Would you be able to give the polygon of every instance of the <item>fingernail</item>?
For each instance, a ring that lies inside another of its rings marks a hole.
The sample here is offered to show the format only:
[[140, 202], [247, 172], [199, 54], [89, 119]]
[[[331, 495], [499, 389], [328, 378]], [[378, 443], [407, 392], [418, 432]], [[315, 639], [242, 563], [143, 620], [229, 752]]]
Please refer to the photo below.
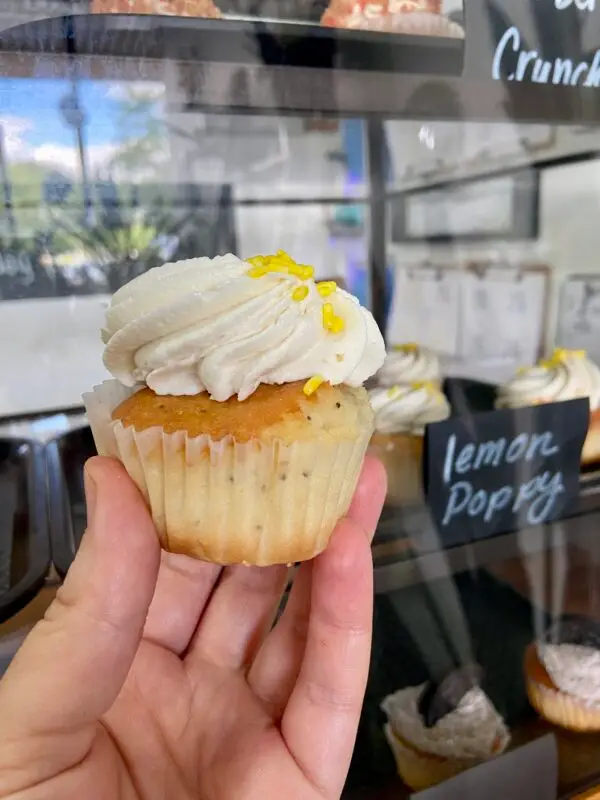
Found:
[[90, 524], [94, 517], [97, 497], [97, 486], [86, 464], [84, 471], [84, 482], [88, 524]]

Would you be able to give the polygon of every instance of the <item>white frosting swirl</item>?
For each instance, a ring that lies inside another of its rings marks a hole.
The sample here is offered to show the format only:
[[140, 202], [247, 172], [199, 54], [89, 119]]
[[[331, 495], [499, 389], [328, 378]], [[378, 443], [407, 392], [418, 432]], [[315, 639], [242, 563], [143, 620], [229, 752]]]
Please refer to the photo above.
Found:
[[585, 397], [589, 397], [591, 411], [600, 408], [600, 369], [581, 351], [571, 351], [558, 349], [550, 359], [530, 368], [521, 370], [516, 376], [500, 388], [496, 404], [498, 408], [518, 408], [539, 403], [556, 402]]
[[414, 344], [407, 344], [393, 347], [387, 354], [383, 365], [376, 375], [378, 384], [385, 387], [429, 381], [434, 382], [441, 382], [441, 371], [438, 356], [432, 351]]
[[370, 390], [369, 395], [370, 402], [375, 414], [375, 426], [378, 433], [390, 434], [408, 432], [417, 435], [422, 435], [427, 424], [444, 420], [450, 416], [450, 407], [445, 396], [434, 384], [415, 384], [411, 386], [397, 386], [386, 389], [380, 387]]
[[502, 719], [485, 693], [479, 688], [473, 688], [466, 693], [457, 707], [430, 728], [426, 727], [419, 712], [418, 703], [426, 685], [402, 689], [384, 699], [381, 706], [387, 716], [393, 731], [423, 752], [449, 758], [460, 758], [478, 760], [484, 760], [501, 753], [507, 746], [509, 739], [508, 731]]
[[588, 706], [600, 707], [600, 652], [594, 648], [580, 645], [568, 644], [554, 644], [537, 642], [537, 648], [539, 657], [552, 680], [558, 689], [572, 695]]
[[[106, 316], [104, 365], [115, 377], [128, 387], [143, 382], [158, 394], [191, 395], [207, 391], [214, 400], [223, 401], [236, 394], [240, 400], [247, 398], [261, 384], [280, 384], [319, 376], [334, 385], [343, 383], [358, 387], [382, 365], [385, 355], [383, 339], [371, 314], [351, 295], [338, 288], [324, 299], [312, 278], [300, 278], [285, 272], [270, 272], [259, 277], [249, 277], [250, 264], [229, 253], [212, 259], [201, 258], [167, 264], [143, 274], [116, 292]], [[331, 303], [335, 315], [343, 320], [343, 330], [334, 333], [323, 326], [324, 302]], [[299, 300], [292, 299], [292, 292], [301, 287], [306, 296]]]

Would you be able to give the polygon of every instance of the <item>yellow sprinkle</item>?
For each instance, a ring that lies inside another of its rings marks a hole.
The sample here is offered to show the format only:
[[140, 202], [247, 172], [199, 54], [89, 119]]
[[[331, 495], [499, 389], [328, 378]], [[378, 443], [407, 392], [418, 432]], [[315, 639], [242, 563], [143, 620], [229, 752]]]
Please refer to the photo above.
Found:
[[324, 281], [317, 284], [317, 289], [321, 297], [327, 297], [334, 293], [337, 288], [337, 284], [333, 281]]
[[408, 353], [411, 352], [415, 352], [419, 350], [419, 344], [412, 342], [398, 345], [393, 345], [392, 350], [399, 352], [404, 352]]
[[292, 292], [292, 300], [296, 302], [300, 302], [304, 300], [309, 294], [309, 290], [307, 286], [303, 285], [295, 288]]
[[265, 276], [269, 271], [268, 267], [258, 264], [251, 267], [251, 269], [247, 271], [247, 275], [252, 278], [259, 278]]
[[517, 375], [524, 375], [528, 373], [529, 369], [528, 367], [522, 366], [517, 369]]
[[333, 305], [330, 303], [324, 303], [322, 309], [322, 317], [323, 327], [327, 330], [331, 330], [331, 329], [335, 316]]
[[419, 381], [413, 382], [410, 385], [412, 389], [417, 390], [424, 389], [429, 392], [435, 391], [437, 387], [435, 386], [433, 382], [429, 381]]
[[254, 268], [260, 268], [260, 271], [253, 269], [248, 272], [249, 277], [262, 277], [267, 274], [272, 273], [277, 273], [290, 274], [303, 280], [307, 280], [314, 277], [314, 268], [308, 265], [297, 264], [285, 251], [280, 250], [274, 255], [259, 255], [246, 259]]
[[303, 391], [306, 396], [309, 396], [315, 393], [320, 386], [325, 380], [322, 376], [317, 375], [310, 378], [305, 384], [303, 388]]
[[386, 393], [388, 397], [392, 398], [396, 395], [399, 390], [400, 386], [393, 386], [393, 387], [388, 388]]
[[344, 320], [340, 317], [336, 316], [333, 320], [329, 329], [331, 333], [337, 334], [342, 332], [345, 328], [345, 324]]

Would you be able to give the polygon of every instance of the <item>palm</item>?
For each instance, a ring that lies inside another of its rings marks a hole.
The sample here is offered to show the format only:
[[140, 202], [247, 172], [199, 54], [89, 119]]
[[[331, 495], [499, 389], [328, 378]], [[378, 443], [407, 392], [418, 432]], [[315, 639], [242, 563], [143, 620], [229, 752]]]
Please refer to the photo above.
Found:
[[[21, 791], [20, 800], [85, 798], [89, 800], [268, 800], [287, 796], [299, 800], [333, 800], [340, 796], [353, 745], [369, 660], [372, 584], [369, 542], [365, 531], [374, 527], [384, 489], [378, 465], [370, 464], [347, 519], [341, 523], [326, 554], [299, 568], [283, 614], [274, 628], [273, 620], [289, 575], [286, 567], [225, 569], [160, 552], [146, 511], [138, 495], [124, 493], [111, 510], [113, 535], [104, 553], [88, 553], [95, 570], [91, 577], [77, 562], [46, 621], [24, 646], [6, 680], [0, 683], [0, 702], [5, 716], [0, 722], [0, 799]], [[27, 663], [37, 648], [37, 664], [51, 645], [73, 651], [62, 665], [49, 664], [46, 671], [53, 686], [30, 720], [18, 711], [18, 698], [28, 686]], [[85, 692], [85, 702], [61, 703], [61, 691], [74, 691], [81, 683]], [[123, 521], [142, 532], [128, 539], [123, 536]], [[14, 749], [2, 748], [4, 731]], [[85, 586], [85, 601], [74, 599]], [[105, 462], [108, 472], [119, 468]]]

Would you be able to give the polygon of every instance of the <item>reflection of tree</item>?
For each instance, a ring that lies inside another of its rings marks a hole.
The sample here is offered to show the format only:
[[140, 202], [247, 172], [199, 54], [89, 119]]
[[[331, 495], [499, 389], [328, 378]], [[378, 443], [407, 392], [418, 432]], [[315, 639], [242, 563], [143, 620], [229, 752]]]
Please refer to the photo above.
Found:
[[129, 88], [125, 98], [121, 100], [121, 107], [118, 116], [120, 127], [128, 133], [122, 145], [111, 160], [109, 168], [122, 170], [127, 173], [137, 173], [151, 169], [157, 169], [168, 147], [167, 128], [157, 109], [157, 96], [153, 92]]
[[89, 263], [96, 265], [105, 273], [109, 288], [113, 291], [142, 272], [161, 263], [160, 250], [157, 238], [161, 228], [154, 224], [144, 212], [138, 210], [128, 219], [122, 219], [119, 225], [107, 227], [101, 223], [91, 227], [77, 225], [66, 217], [56, 216], [54, 220], [56, 233], [63, 250], [81, 249]]

